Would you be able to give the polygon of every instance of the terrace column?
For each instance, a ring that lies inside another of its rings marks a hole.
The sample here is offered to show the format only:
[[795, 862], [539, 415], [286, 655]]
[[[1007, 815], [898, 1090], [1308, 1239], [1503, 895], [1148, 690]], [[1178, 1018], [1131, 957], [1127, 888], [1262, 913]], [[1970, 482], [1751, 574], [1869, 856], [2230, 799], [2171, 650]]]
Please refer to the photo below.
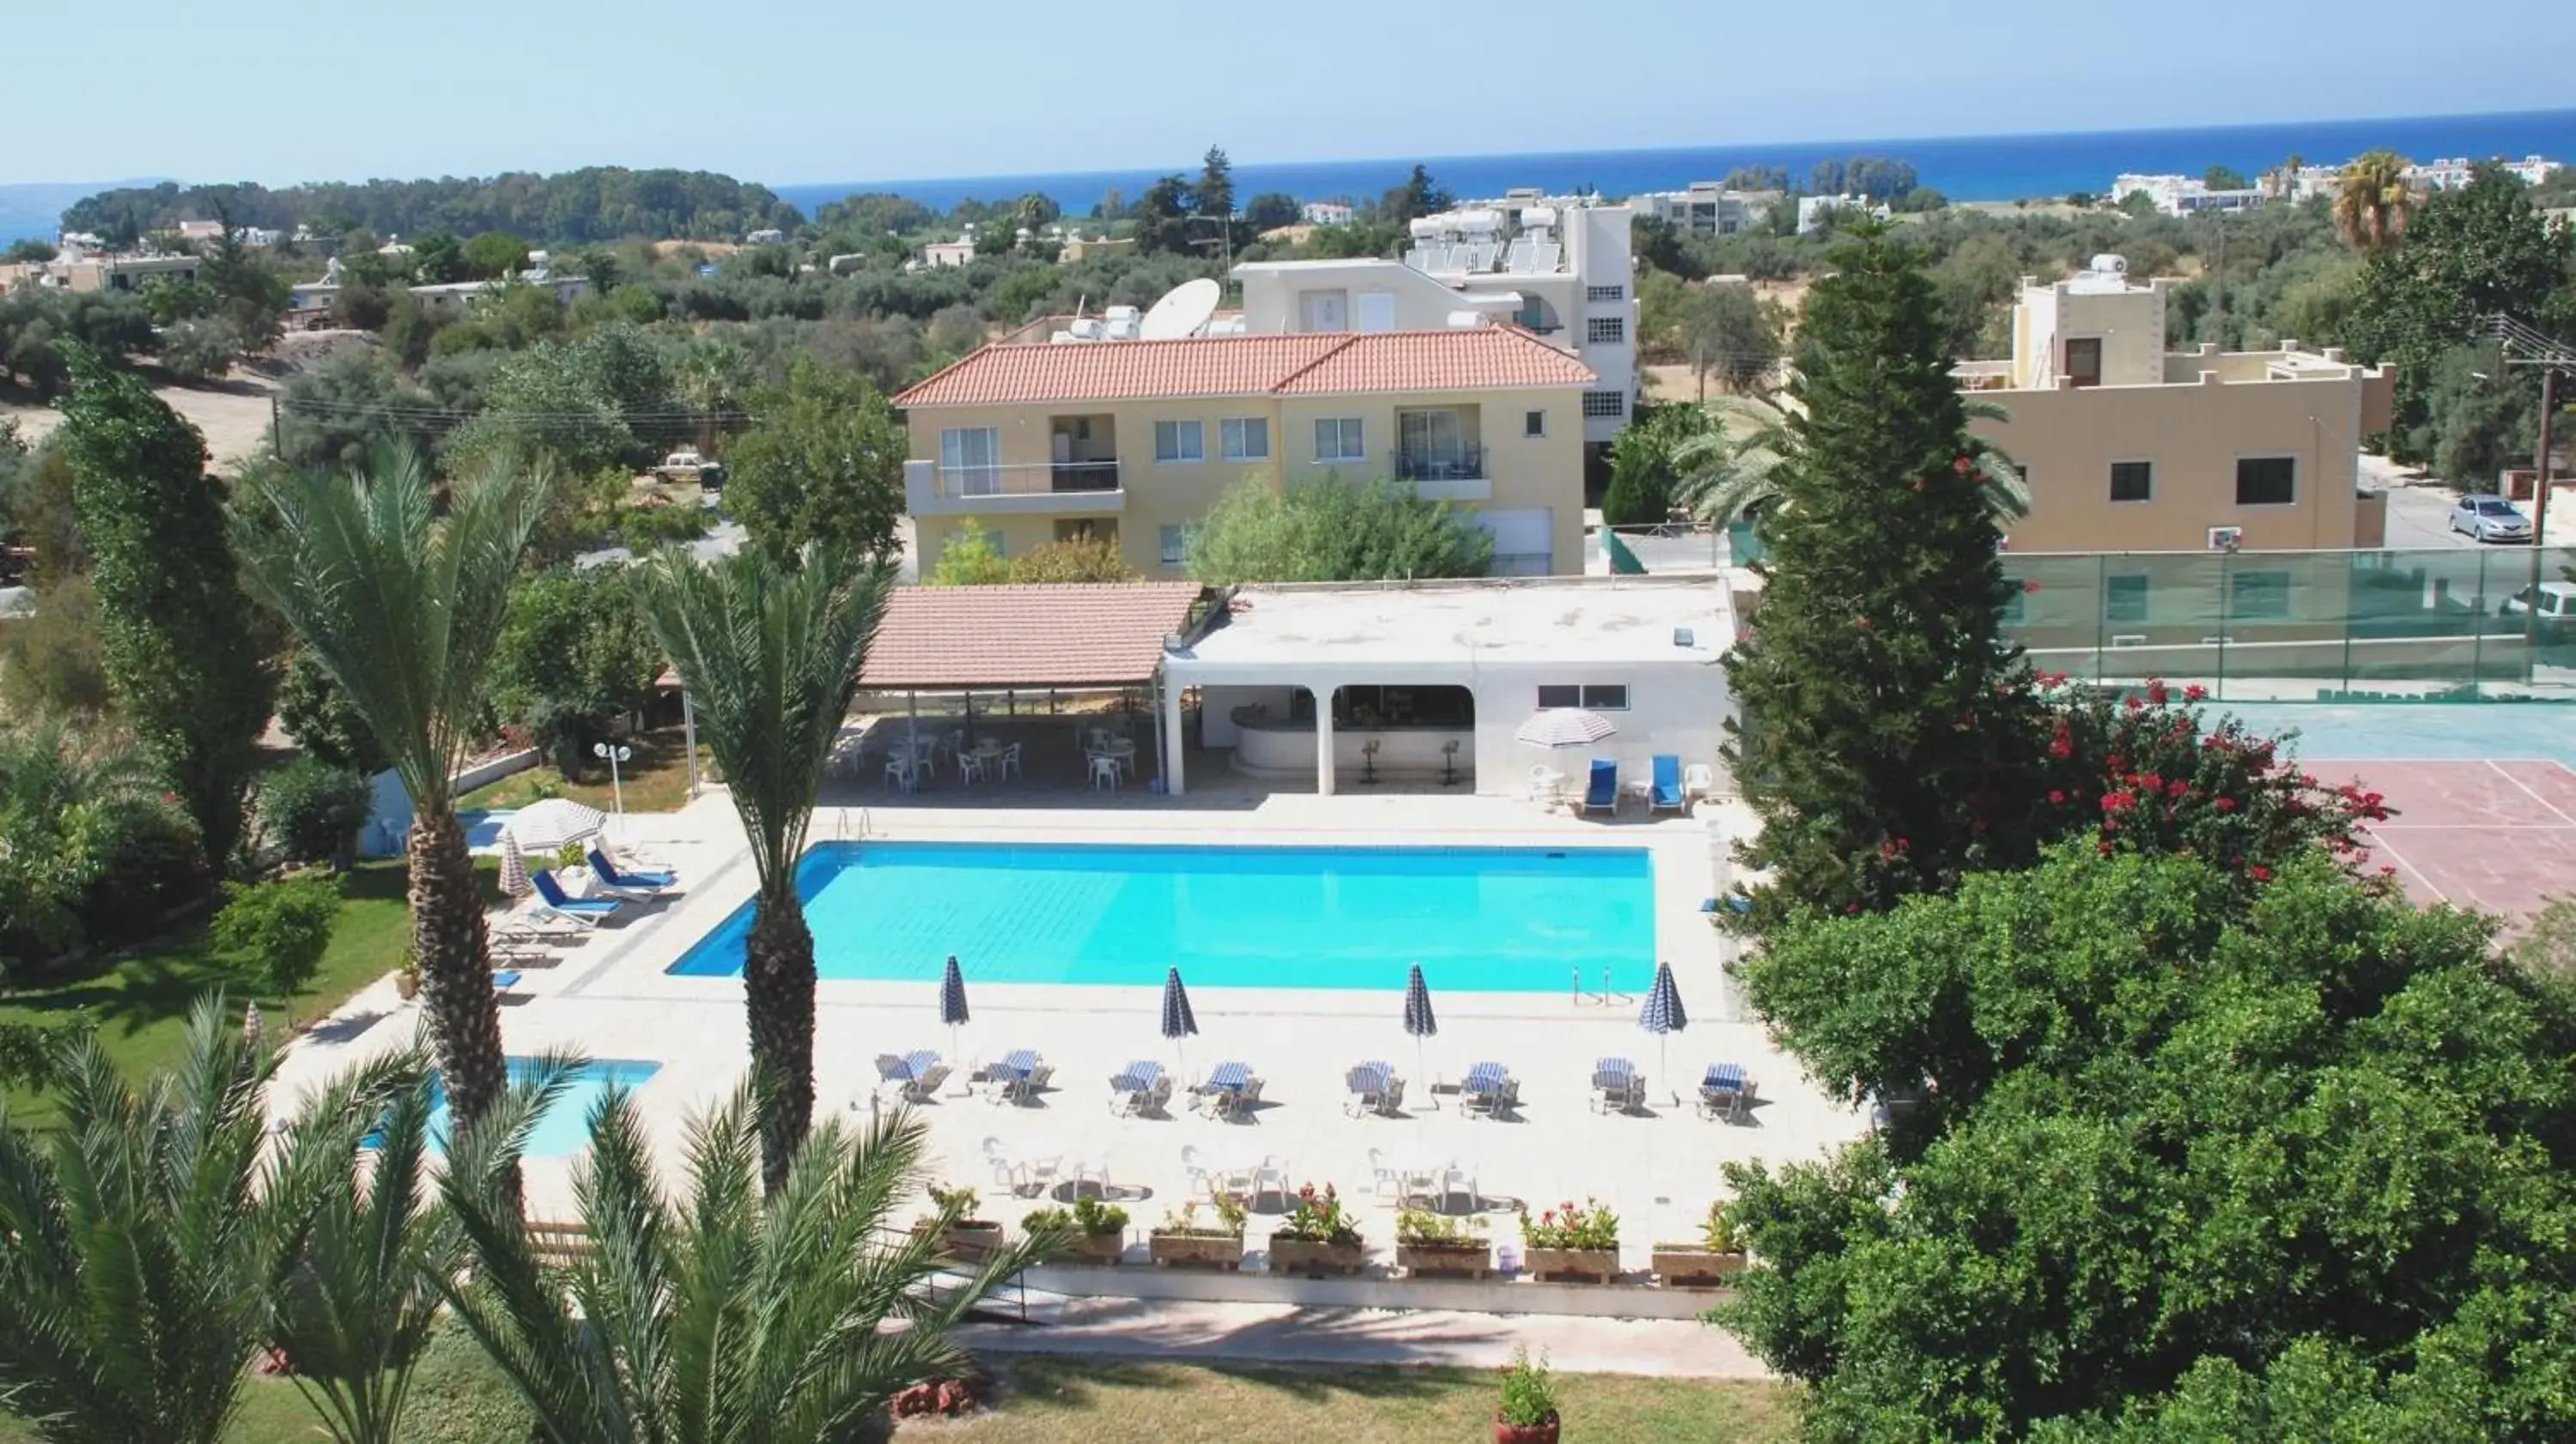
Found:
[[1332, 702], [1336, 689], [1333, 684], [1327, 683], [1309, 687], [1315, 701], [1318, 794], [1325, 796], [1333, 795], [1336, 789], [1335, 762], [1335, 738], [1332, 711]]
[[1164, 772], [1167, 796], [1185, 795], [1182, 689], [1166, 671], [1158, 675], [1161, 725], [1158, 729], [1164, 754]]

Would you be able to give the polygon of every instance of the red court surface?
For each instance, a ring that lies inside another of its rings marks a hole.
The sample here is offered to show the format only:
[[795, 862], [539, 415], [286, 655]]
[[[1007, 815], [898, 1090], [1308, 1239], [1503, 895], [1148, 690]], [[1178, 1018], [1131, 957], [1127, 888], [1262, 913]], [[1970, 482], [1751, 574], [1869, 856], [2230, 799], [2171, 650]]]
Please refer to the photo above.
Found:
[[2370, 867], [2393, 865], [2407, 895], [2419, 902], [2445, 901], [2519, 921], [2536, 911], [2546, 898], [2576, 891], [2576, 772], [2553, 760], [2504, 759], [2485, 761], [2310, 760], [2304, 766], [2328, 784], [2354, 780], [2383, 794], [2393, 816], [2365, 829], [2371, 844]]

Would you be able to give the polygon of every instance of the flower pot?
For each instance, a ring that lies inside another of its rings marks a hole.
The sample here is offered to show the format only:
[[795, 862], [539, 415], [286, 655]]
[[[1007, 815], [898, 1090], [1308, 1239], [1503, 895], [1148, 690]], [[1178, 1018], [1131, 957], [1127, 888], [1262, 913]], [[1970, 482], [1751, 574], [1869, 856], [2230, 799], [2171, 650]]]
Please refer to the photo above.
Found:
[[1667, 1287], [1722, 1287], [1734, 1275], [1744, 1270], [1750, 1261], [1743, 1251], [1714, 1251], [1701, 1246], [1684, 1244], [1659, 1245], [1652, 1252], [1652, 1270], [1659, 1283]]
[[[941, 1251], [951, 1261], [961, 1264], [980, 1264], [1000, 1252], [1005, 1245], [1004, 1229], [1000, 1223], [968, 1220], [959, 1222], [939, 1231]], [[916, 1224], [916, 1234], [932, 1231], [936, 1224]]]
[[1154, 1263], [1168, 1266], [1218, 1268], [1234, 1270], [1239, 1268], [1244, 1246], [1241, 1237], [1221, 1234], [1158, 1232], [1149, 1235], [1149, 1256]]
[[1527, 1250], [1527, 1266], [1532, 1276], [1541, 1281], [1607, 1283], [1615, 1281], [1620, 1271], [1619, 1256], [1617, 1249], [1534, 1248]]
[[398, 997], [405, 1001], [415, 1000], [420, 992], [421, 983], [418, 974], [409, 972], [397, 972], [396, 979]]
[[1495, 1444], [1558, 1444], [1560, 1423], [1558, 1414], [1551, 1412], [1541, 1423], [1526, 1425], [1515, 1425], [1504, 1422], [1498, 1414], [1494, 1422], [1492, 1438]]
[[1493, 1274], [1491, 1244], [1479, 1243], [1399, 1243], [1396, 1253], [1397, 1264], [1410, 1278], [1442, 1278], [1485, 1279]]
[[1364, 1242], [1337, 1243], [1302, 1240], [1273, 1234], [1269, 1242], [1268, 1269], [1273, 1274], [1301, 1273], [1311, 1277], [1320, 1277], [1325, 1274], [1357, 1274], [1365, 1264], [1367, 1252]]
[[1125, 1235], [1123, 1231], [1116, 1233], [1090, 1234], [1077, 1233], [1068, 1243], [1063, 1253], [1056, 1258], [1055, 1262], [1068, 1264], [1114, 1266], [1121, 1262], [1125, 1247]]

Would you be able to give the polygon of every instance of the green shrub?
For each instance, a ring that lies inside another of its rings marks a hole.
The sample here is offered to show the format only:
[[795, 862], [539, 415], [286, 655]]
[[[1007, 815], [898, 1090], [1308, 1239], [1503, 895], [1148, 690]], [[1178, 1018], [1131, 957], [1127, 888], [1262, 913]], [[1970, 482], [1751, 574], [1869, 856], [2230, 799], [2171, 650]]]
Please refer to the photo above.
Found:
[[268, 775], [259, 788], [257, 813], [263, 833], [290, 858], [298, 862], [341, 861], [350, 851], [355, 833], [365, 824], [372, 807], [372, 791], [365, 778], [350, 770], [305, 757]]
[[705, 536], [712, 528], [709, 510], [700, 506], [671, 504], [627, 508], [620, 514], [619, 531], [625, 545], [638, 554], [654, 550], [666, 544], [691, 542]]
[[0, 1088], [43, 1090], [55, 1081], [64, 1051], [96, 1031], [96, 1023], [83, 1012], [62, 1021], [34, 1021], [0, 1020]]
[[451, 1322], [433, 1336], [413, 1374], [411, 1406], [406, 1409], [399, 1437], [403, 1444], [518, 1444], [532, 1437], [533, 1415], [485, 1352], [462, 1326]]
[[289, 1000], [312, 980], [326, 951], [341, 904], [336, 887], [323, 881], [270, 881], [228, 890], [230, 900], [214, 919], [211, 936], [216, 949], [281, 998]]

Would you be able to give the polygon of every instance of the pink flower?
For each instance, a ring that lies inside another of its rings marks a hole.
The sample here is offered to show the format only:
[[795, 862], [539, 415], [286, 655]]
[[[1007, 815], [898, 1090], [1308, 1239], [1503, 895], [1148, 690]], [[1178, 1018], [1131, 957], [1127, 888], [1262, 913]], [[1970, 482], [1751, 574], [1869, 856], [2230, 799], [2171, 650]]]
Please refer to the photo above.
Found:
[[2231, 812], [2235, 810], [2238, 804], [2234, 798], [2226, 796], [2221, 796], [2214, 799], [2213, 806], [2222, 813]]
[[2207, 689], [2199, 684], [2190, 684], [2184, 690], [2184, 699], [2188, 702], [2198, 702], [2204, 700], [2208, 695]]
[[1973, 461], [1969, 455], [1961, 454], [1954, 459], [1953, 468], [1956, 473], [1963, 476], [1968, 475], [1973, 468]]
[[2062, 789], [2052, 789], [2049, 795], [2049, 801], [2053, 804], [2063, 804], [2066, 799], [2066, 795]]
[[2272, 878], [2272, 872], [2268, 867], [2258, 864], [2249, 868], [2249, 874], [2253, 880], [2259, 883], [2268, 883]]
[[2165, 684], [2161, 679], [2149, 679], [2147, 690], [2148, 700], [2155, 705], [2162, 706], [2167, 702], [2169, 694]]
[[2026, 594], [2036, 594], [2042, 589], [2041, 585], [2036, 579], [2025, 579], [2022, 585], [2022, 591]]

